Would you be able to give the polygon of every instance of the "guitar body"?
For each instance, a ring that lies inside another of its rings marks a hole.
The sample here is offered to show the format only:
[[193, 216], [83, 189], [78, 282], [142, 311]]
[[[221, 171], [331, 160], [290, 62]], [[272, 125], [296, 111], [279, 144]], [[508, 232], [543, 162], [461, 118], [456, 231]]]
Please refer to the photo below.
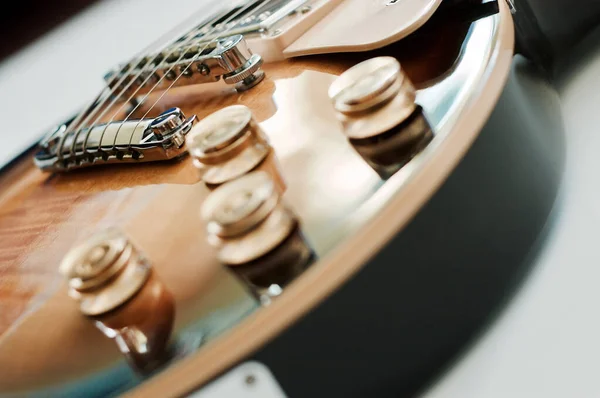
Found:
[[474, 337], [481, 333], [510, 298], [530, 269], [552, 223], [552, 212], [562, 175], [565, 149], [560, 125], [558, 100], [548, 103], [542, 100], [548, 92], [547, 82], [522, 58], [513, 63], [511, 75], [495, 109], [473, 145], [449, 178], [408, 225], [397, 235], [349, 281], [314, 310], [251, 357], [267, 366], [289, 396], [391, 397], [415, 396], [450, 365]]
[[[128, 392], [138, 396], [179, 396], [193, 391], [247, 360], [265, 364], [289, 396], [408, 396], [422, 389], [483, 329], [527, 272], [549, 219], [561, 176], [564, 149], [555, 119], [557, 104], [541, 96], [547, 86], [523, 58], [513, 58], [514, 37], [510, 12], [502, 1], [493, 12], [488, 8], [465, 19], [453, 18], [452, 9], [427, 8], [425, 26], [409, 24], [412, 30], [374, 48], [332, 50], [331, 44], [311, 42], [321, 53], [264, 63], [265, 80], [244, 93], [224, 85], [196, 85], [174, 89], [152, 109], [142, 102], [135, 116], [155, 116], [174, 106], [201, 119], [229, 105], [247, 105], [275, 148], [271, 160], [283, 177], [286, 201], [299, 216], [303, 233], [315, 254], [315, 262], [266, 307], [235, 276], [220, 264], [200, 218], [200, 207], [210, 193], [189, 156], [157, 163], [103, 165], [58, 173], [41, 172], [31, 161], [37, 149], [26, 152], [2, 170], [0, 183], [0, 396], [100, 396]], [[117, 346], [79, 312], [57, 267], [71, 247], [97, 231], [114, 225], [124, 231], [151, 262], [154, 271], [174, 297], [173, 356], [157, 373], [141, 376], [128, 366]], [[396, 57], [417, 90], [417, 99], [435, 135], [426, 148], [392, 176], [381, 176], [359, 154], [344, 135], [328, 96], [328, 88], [340, 74], [361, 61], [382, 55]], [[310, 39], [309, 34], [289, 49], [295, 51]]]

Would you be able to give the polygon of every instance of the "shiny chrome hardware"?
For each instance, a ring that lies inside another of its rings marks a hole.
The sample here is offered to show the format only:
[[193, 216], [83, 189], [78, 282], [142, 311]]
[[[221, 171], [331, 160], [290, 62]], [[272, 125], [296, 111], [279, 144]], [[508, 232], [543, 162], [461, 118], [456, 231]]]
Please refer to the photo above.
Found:
[[138, 252], [124, 235], [117, 230], [110, 229], [92, 237], [70, 251], [63, 260], [60, 266], [60, 272], [68, 279], [69, 295], [78, 301], [82, 313], [86, 315], [99, 315], [110, 311], [123, 304], [137, 293], [142, 287], [150, 275], [150, 266], [144, 257]]
[[[314, 94], [315, 103], [322, 104], [321, 90], [303, 91], [309, 77], [313, 83], [329, 80], [329, 75], [309, 72], [276, 82], [275, 100], [279, 110], [297, 112], [289, 119], [282, 111], [272, 118], [273, 110], [263, 111], [260, 120], [275, 149], [281, 151], [290, 188], [284, 197], [301, 219], [303, 232], [323, 261], [311, 274], [328, 273], [330, 264], [355, 236], [379, 222], [377, 215], [398, 204], [399, 196], [408, 198], [401, 211], [410, 214], [418, 211], [421, 201], [412, 201], [423, 191], [413, 190], [431, 170], [430, 160], [448, 155], [445, 143], [456, 138], [457, 115], [472, 110], [473, 102], [480, 97], [481, 82], [502, 79], [505, 69], [496, 70], [497, 60], [502, 60], [504, 44], [503, 16], [496, 15], [473, 22], [452, 67], [419, 90], [417, 102], [422, 105], [437, 136], [425, 156], [418, 156], [399, 178], [382, 183], [360, 158], [340, 141], [341, 130], [312, 128], [321, 123], [297, 123], [297, 116], [311, 111], [312, 106], [293, 109], [294, 97], [310, 98]], [[198, 245], [198, 236], [175, 234], [174, 225], [180, 230], [198, 228], [199, 214], [187, 214], [191, 222], [182, 224], [184, 208], [204, 197], [202, 184], [187, 185], [192, 179], [184, 166], [182, 178], [173, 180], [170, 167], [158, 172], [170, 176], [149, 182], [179, 182], [183, 184], [144, 187], [96, 196], [81, 214], [66, 214], [73, 221], [60, 228], [78, 229], [81, 218], [93, 217], [98, 203], [112, 198], [123, 199], [111, 204], [109, 217], [91, 221], [103, 223], [116, 217], [132, 231], [141, 231], [151, 221], [161, 229], [140, 239], [140, 244], [172, 237], [161, 246], [172, 249], [165, 259], [169, 264], [155, 264], [156, 274], [163, 276], [160, 266], [165, 265], [164, 281], [177, 297], [178, 324], [172, 342], [186, 348], [165, 372], [155, 374], [160, 379], [181, 377], [187, 365], [206, 354], [211, 355], [216, 345], [237, 352], [237, 347], [225, 341], [250, 323], [260, 311], [229, 274], [223, 275], [223, 269], [230, 270], [232, 266], [212, 271], [216, 251], [207, 248], [198, 255], [189, 246]], [[11, 344], [15, 335], [22, 344], [32, 332], [29, 326], [45, 320], [49, 314], [55, 316], [52, 326], [58, 347], [52, 349], [35, 338], [30, 339], [36, 355], [16, 388], [40, 396], [73, 394], [73, 385], [84, 397], [98, 394], [98, 379], [105, 394], [144, 394], [142, 382], [153, 384], [161, 380], [129, 377], [121, 362], [108, 357], [106, 350], [89, 349], [94, 337], [103, 338], [96, 329], [82, 327], [70, 318], [79, 316], [76, 303], [71, 301], [71, 311], [64, 310], [63, 295], [55, 295], [36, 311], [30, 311], [3, 339], [9, 350], [25, 358], [28, 351], [26, 343], [21, 350]], [[85, 172], [75, 178], [44, 181], [46, 191], [72, 189], [71, 183], [88, 178]], [[109, 165], [98, 189], [106, 188], [106, 177], [110, 177], [112, 188], [120, 188], [121, 173], [111, 173]], [[63, 367], [56, 368], [57, 359], [40, 362], [35, 358], [54, 358], [57, 352], [65, 351]], [[48, 278], [41, 300], [54, 290], [55, 283]], [[173, 263], [173, 252], [181, 253], [177, 257], [190, 260], [184, 263]], [[313, 167], [302, 169], [302, 159], [310, 159]], [[208, 266], [194, 273], [193, 265], [201, 262]], [[346, 266], [353, 269], [360, 266], [353, 258]], [[146, 215], [151, 208], [158, 211], [150, 221]], [[464, 133], [473, 138], [480, 129], [474, 129]], [[173, 394], [185, 395], [190, 389], [180, 389]], [[0, 366], [8, 374], [3, 365], [11, 366], [9, 357]], [[41, 243], [54, 237], [50, 230]], [[291, 131], [294, 141], [284, 139]], [[44, 377], [51, 371], [57, 378]], [[211, 365], [200, 360], [199, 367]], [[28, 261], [23, 264], [25, 271], [30, 267]], [[443, 180], [433, 176], [436, 185]], [[92, 172], [91, 181], [100, 176]], [[81, 338], [71, 340], [74, 332]], [[147, 181], [134, 181], [135, 186]], [[207, 236], [203, 230], [197, 235]], [[292, 283], [304, 282], [300, 278]], [[82, 362], [86, 366], [78, 371]], [[357, 300], [369, 300], [368, 296]]]
[[177, 130], [186, 123], [185, 117], [179, 109], [175, 108], [172, 108], [167, 111], [163, 113], [156, 118], [150, 123], [149, 127], [155, 135], [159, 138], [163, 138], [170, 135]]
[[[191, 44], [187, 42], [177, 43], [158, 54], [150, 54], [145, 57], [145, 62], [133, 62], [108, 73], [105, 77], [106, 81], [113, 84], [112, 88], [117, 91], [124, 89], [124, 99], [133, 94], [143, 95], [154, 89], [159, 91], [167, 88], [197, 84], [215, 82], [223, 78], [225, 83], [234, 85], [240, 91], [246, 90], [258, 84], [264, 77], [264, 73], [260, 68], [263, 62], [261, 56], [252, 53], [241, 35], [230, 36], [207, 45], [201, 43]], [[120, 87], [113, 86], [118, 82], [122, 82]], [[153, 60], [153, 64], [147, 64]], [[135, 78], [134, 83], [130, 81]]]
[[274, 182], [266, 172], [256, 171], [224, 184], [211, 193], [202, 206], [201, 215], [206, 224], [209, 242], [218, 248], [218, 259], [243, 280], [266, 303], [274, 296], [279, 295], [284, 287], [304, 271], [313, 257], [313, 253], [301, 234], [297, 217], [283, 202]]
[[509, 7], [511, 14], [515, 14], [517, 11], [514, 0], [506, 0], [507, 3]]
[[78, 302], [80, 311], [91, 319], [99, 330], [109, 338], [114, 339], [118, 347], [136, 371], [145, 373], [153, 370], [168, 358], [168, 343], [172, 330], [174, 318], [174, 299], [164, 285], [152, 271], [149, 263], [131, 243], [126, 236], [116, 229], [110, 229], [97, 234], [70, 251], [63, 260], [60, 266], [61, 273], [67, 278], [70, 296]]
[[418, 108], [408, 119], [398, 126], [372, 138], [360, 139], [351, 139], [350, 143], [366, 162], [384, 179], [388, 178], [401, 168], [426, 147], [432, 140], [434, 136], [431, 127], [423, 114], [422, 109]]
[[188, 150], [193, 159], [194, 164], [201, 170], [204, 182], [210, 185], [218, 185], [234, 179], [255, 169], [268, 157], [272, 150], [265, 134], [254, 119], [250, 110], [242, 105], [234, 105], [218, 111], [208, 116], [196, 124], [186, 139]]
[[131, 162], [145, 162], [171, 159], [185, 154], [185, 135], [189, 132], [196, 120], [196, 116], [186, 118], [182, 111], [177, 108], [172, 108], [155, 118], [100, 124], [67, 133], [67, 125], [61, 125], [41, 140], [40, 147], [34, 158], [35, 164], [43, 170], [54, 171], [65, 171], [71, 169], [99, 164]]

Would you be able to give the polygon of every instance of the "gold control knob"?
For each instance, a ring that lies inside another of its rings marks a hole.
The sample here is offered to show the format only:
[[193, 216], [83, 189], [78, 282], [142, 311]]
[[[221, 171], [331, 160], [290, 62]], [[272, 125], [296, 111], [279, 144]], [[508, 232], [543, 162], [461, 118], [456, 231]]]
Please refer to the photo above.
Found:
[[218, 41], [217, 50], [223, 63], [229, 66], [232, 72], [223, 75], [223, 79], [226, 84], [235, 84], [238, 92], [245, 91], [255, 86], [263, 80], [265, 75], [261, 68], [263, 60], [260, 55], [252, 53], [242, 35], [235, 35]]
[[267, 289], [275, 285], [282, 287], [288, 284], [306, 268], [313, 256], [311, 250], [299, 230], [299, 224], [296, 216], [283, 202], [281, 196], [269, 174], [263, 171], [255, 171], [221, 186], [211, 193], [204, 202], [201, 212], [202, 217], [206, 224], [210, 243], [218, 248], [218, 260], [226, 265], [260, 294], [261, 289]]
[[344, 126], [344, 133], [351, 139], [362, 139], [375, 136], [391, 129], [404, 122], [416, 109], [416, 92], [408, 77], [404, 74], [398, 61], [392, 57], [376, 57], [358, 64], [348, 70], [338, 77], [330, 87], [329, 94], [338, 115]]
[[403, 72], [399, 63], [394, 57], [378, 57], [359, 63], [342, 74], [330, 87], [329, 94], [339, 119], [342, 123], [344, 132], [353, 147], [382, 178], [388, 178], [424, 149], [433, 140], [433, 133], [420, 107], [415, 103], [416, 91], [409, 79]]
[[92, 319], [96, 327], [109, 338], [114, 339], [121, 351], [136, 371], [143, 373], [150, 372], [162, 364], [168, 357], [167, 348], [173, 325], [175, 309], [173, 297], [164, 285], [152, 271], [150, 265], [124, 234], [115, 229], [109, 229], [93, 236], [69, 252], [60, 264], [60, 272], [67, 277], [70, 296], [78, 301], [81, 312]]
[[69, 295], [78, 301], [82, 313], [86, 315], [97, 315], [108, 312], [123, 304], [140, 290], [150, 275], [151, 269], [144, 257], [138, 252], [124, 235], [115, 229], [109, 229], [90, 238], [70, 251], [63, 260], [60, 266], [60, 272], [68, 278]]
[[220, 110], [206, 117], [195, 126], [187, 137], [187, 147], [195, 165], [202, 173], [202, 179], [210, 187], [214, 187], [239, 177], [253, 170], [260, 169], [267, 171], [275, 180], [278, 186], [283, 190], [284, 185], [273, 150], [268, 141], [267, 137], [252, 115], [251, 110], [242, 105], [234, 105]]

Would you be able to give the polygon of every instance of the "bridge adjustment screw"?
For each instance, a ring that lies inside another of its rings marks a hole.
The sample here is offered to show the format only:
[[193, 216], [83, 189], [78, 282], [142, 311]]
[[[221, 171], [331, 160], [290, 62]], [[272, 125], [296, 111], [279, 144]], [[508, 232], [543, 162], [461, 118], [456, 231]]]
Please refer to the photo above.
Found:
[[224, 62], [232, 68], [233, 72], [223, 75], [224, 82], [228, 84], [235, 84], [237, 91], [245, 91], [253, 87], [262, 81], [264, 77], [264, 72], [260, 69], [262, 65], [263, 61], [261, 56], [257, 54], [252, 54], [241, 34], [224, 39], [218, 43], [217, 50]]

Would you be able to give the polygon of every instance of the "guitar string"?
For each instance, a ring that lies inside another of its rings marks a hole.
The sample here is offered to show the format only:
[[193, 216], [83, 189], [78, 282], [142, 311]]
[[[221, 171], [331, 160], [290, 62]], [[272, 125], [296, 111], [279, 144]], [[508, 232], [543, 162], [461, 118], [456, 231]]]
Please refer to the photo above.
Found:
[[[130, 61], [119, 71], [123, 74], [120, 79], [112, 88], [111, 85], [120, 73], [116, 73], [112, 81], [108, 81], [107, 85], [110, 90], [100, 103], [97, 104], [95, 99], [79, 116], [83, 116], [85, 113], [89, 112], [84, 120], [75, 120], [69, 125], [70, 129], [65, 132], [59, 145], [61, 155], [64, 143], [69, 134], [73, 134], [73, 126], [80, 122], [78, 127], [87, 125], [90, 119], [105, 105], [107, 100], [114, 94], [117, 89], [121, 88], [123, 83], [128, 77], [127, 70], [141, 69], [130, 81], [114, 98], [118, 100], [133, 83], [144, 73], [148, 72], [149, 67], [153, 64], [165, 49], [173, 45], [171, 39], [159, 49], [155, 56], [144, 64], [142, 64], [149, 50], [158, 46], [155, 44], [164, 41], [165, 37], [176, 36], [181, 29], [179, 26], [184, 25], [185, 27], [205, 11], [198, 11], [185, 21], [162, 36], [151, 45], [142, 51], [142, 55], [136, 62]], [[103, 115], [102, 115], [89, 126], [82, 148], [83, 152], [88, 154], [87, 145], [92, 129]], [[78, 128], [75, 133], [69, 152], [71, 156], [75, 155], [76, 150], [77, 140], [82, 129]], [[214, 17], [202, 23], [203, 27], [211, 23], [225, 15], [224, 11], [219, 13]], [[151, 71], [150, 76], [156, 72], [161, 66], [160, 62], [153, 71]], [[190, 35], [184, 44], [195, 39], [194, 35]], [[136, 66], [123, 70], [126, 66], [134, 64]], [[198, 30], [198, 27], [187, 32], [189, 34]], [[114, 101], [105, 109], [107, 110], [114, 105]], [[93, 111], [90, 112], [90, 108], [96, 104], [96, 105]], [[173, 52], [166, 55], [164, 59], [167, 59]], [[63, 159], [60, 155], [58, 159]]]
[[[224, 32], [220, 34], [220, 36], [208, 42], [202, 50], [198, 52], [198, 54], [190, 60], [188, 64], [161, 94], [158, 98], [139, 120], [133, 130], [135, 131], [139, 125], [166, 94], [187, 71], [194, 63], [202, 53], [213, 41], [217, 42], [224, 37], [238, 25], [234, 23], [233, 25]], [[123, 125], [135, 111], [147, 98], [154, 90], [158, 84], [156, 84], [143, 98], [138, 104], [126, 117], [117, 131], [117, 133], [113, 142], [113, 150], [114, 148], [118, 132]], [[254, 14], [255, 13], [263, 8], [273, 0], [266, 0], [253, 9]], [[128, 147], [131, 146], [133, 135], [128, 143]], [[255, 1], [247, 6], [249, 7], [257, 3]]]
[[[134, 92], [114, 114], [109, 122], [107, 122], [100, 136], [99, 141], [100, 146], [99, 151], [102, 151], [102, 142], [107, 129], [110, 123], [115, 119], [116, 115], [120, 112], [124, 105], [130, 101], [145, 84], [154, 73], [163, 66], [166, 60], [180, 48], [181, 48], [181, 44], [164, 58], [163, 62], [160, 62], [152, 72]], [[213, 33], [223, 24], [228, 22], [233, 18], [234, 18], [242, 12], [246, 11], [246, 9], [258, 1], [252, 1], [225, 20], [214, 26], [214, 29], [205, 34], [205, 36]], [[125, 92], [131, 85], [130, 83], [124, 90], [122, 90], [118, 97], [114, 99], [108, 107], [106, 107], [102, 114], [96, 118], [92, 126], [95, 126], [99, 121]], [[185, 48], [180, 57], [175, 62], [175, 64], [181, 60], [185, 54], [186, 51], [194, 45]], [[92, 130], [89, 130], [84, 145], [84, 151], [87, 151], [87, 143]], [[122, 125], [120, 125], [112, 145], [111, 150], [115, 148], [117, 134]], [[166, 72], [161, 79], [156, 83], [152, 90], [163, 80], [166, 75]], [[189, 40], [183, 42], [185, 44], [195, 39], [195, 36], [190, 36]], [[219, 14], [219, 19], [224, 16]], [[173, 69], [171, 67], [167, 72], [167, 73]], [[142, 73], [138, 73], [137, 78]], [[131, 84], [136, 80], [132, 80]], [[224, 15], [227, 15], [227, 11]]]
[[[83, 144], [83, 153], [92, 152], [87, 150], [88, 141], [93, 127], [98, 125], [98, 123], [106, 114], [127, 91], [144, 73], [148, 74], [144, 80], [139, 85], [138, 89], [133, 92], [136, 93], [150, 80], [158, 70], [164, 67], [168, 62], [169, 58], [178, 51], [182, 45], [195, 41], [199, 28], [187, 32], [188, 38], [182, 42], [170, 52], [164, 55], [162, 60], [157, 63], [153, 70], [148, 70], [149, 66], [156, 62], [157, 58], [161, 56], [161, 52], [157, 53], [151, 61], [147, 65], [143, 66], [139, 72], [132, 77], [128, 84], [126, 84], [110, 103], [94, 121], [90, 126]], [[132, 98], [127, 99], [113, 116], [109, 122], [107, 122], [99, 138], [99, 147], [96, 152], [102, 151], [102, 141], [109, 125], [120, 111]], [[203, 24], [201, 29], [209, 23], [213, 23], [228, 13], [227, 11], [219, 13], [215, 18]], [[174, 44], [173, 42], [169, 42], [162, 50]], [[193, 45], [186, 48], [182, 55], [185, 55], [185, 51], [189, 50]], [[219, 27], [215, 25], [215, 30]], [[127, 79], [127, 74], [123, 77]], [[114, 143], [113, 145], [111, 149], [114, 149]], [[197, 34], [194, 35], [194, 30]], [[161, 78], [158, 83], [162, 80]]]
[[[99, 94], [86, 106], [80, 111], [76, 117], [67, 127], [61, 138], [57, 147], [58, 151], [57, 155], [59, 159], [63, 159], [63, 150], [64, 142], [69, 136], [75, 128], [86, 124], [100, 107], [104, 105], [107, 99], [114, 93], [115, 89], [121, 86], [127, 76], [125, 68], [134, 64], [134, 68], [138, 68], [148, 52], [150, 52], [157, 47], [160, 42], [169, 35], [175, 36], [180, 29], [178, 25], [139, 52], [116, 73], [106, 84]], [[203, 12], [199, 11], [183, 23], [190, 23], [192, 18], [196, 17]], [[171, 45], [170, 41], [162, 47], [159, 52]], [[120, 75], [123, 77], [115, 84]], [[76, 143], [77, 134], [72, 142]], [[94, 110], [91, 109], [96, 105]], [[138, 58], [136, 61], [136, 55]]]
[[[119, 133], [124, 124], [128, 121], [131, 116], [147, 98], [161, 83], [165, 78], [179, 63], [185, 56], [187, 52], [194, 44], [183, 49], [177, 60], [165, 71], [163, 75], [128, 114], [125, 119], [121, 121], [119, 126], [115, 132], [113, 142], [110, 150], [114, 150], [116, 146], [116, 142]], [[148, 80], [151, 74], [123, 103], [114, 113], [111, 118], [106, 124], [99, 138], [100, 148], [102, 147], [102, 142], [109, 125], [112, 123], [127, 103], [129, 103], [137, 94]], [[261, 0], [249, 2], [231, 15], [225, 20], [216, 25], [212, 30], [204, 34], [204, 36], [209, 36], [217, 31], [221, 26], [226, 24], [246, 11]], [[234, 24], [215, 38], [208, 41], [203, 48], [199, 49], [196, 55], [190, 59], [187, 69], [193, 64], [212, 43], [218, 41], [238, 25]], [[268, 3], [273, 0], [266, 0], [254, 9], [254, 11], [258, 10]], [[169, 90], [181, 75], [180, 73], [166, 90]], [[104, 113], [95, 119], [94, 126], [106, 112], [102, 112]], [[163, 65], [160, 65], [153, 71], [155, 72]], [[134, 129], [134, 131], [142, 120], [140, 120]], [[176, 48], [170, 55], [179, 50]], [[132, 143], [130, 139], [128, 146]], [[108, 106], [105, 111], [111, 108]]]

